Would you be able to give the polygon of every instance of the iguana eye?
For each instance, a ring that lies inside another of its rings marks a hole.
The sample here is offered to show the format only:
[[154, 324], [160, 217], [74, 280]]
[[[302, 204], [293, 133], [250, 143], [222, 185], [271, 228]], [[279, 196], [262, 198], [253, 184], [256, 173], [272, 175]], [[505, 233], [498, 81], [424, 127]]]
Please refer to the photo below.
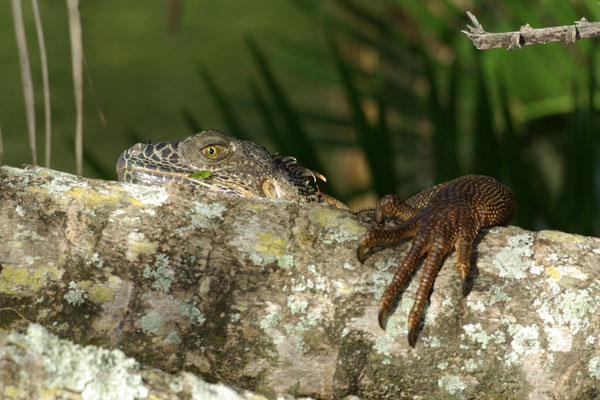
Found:
[[211, 159], [216, 159], [220, 157], [223, 153], [225, 149], [222, 146], [218, 145], [209, 145], [200, 150], [205, 156]]

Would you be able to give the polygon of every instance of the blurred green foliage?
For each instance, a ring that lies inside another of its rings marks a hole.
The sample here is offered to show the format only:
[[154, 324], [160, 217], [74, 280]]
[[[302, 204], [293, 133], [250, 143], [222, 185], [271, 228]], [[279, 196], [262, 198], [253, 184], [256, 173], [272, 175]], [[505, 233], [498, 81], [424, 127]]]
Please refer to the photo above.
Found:
[[[519, 200], [520, 210], [514, 223], [528, 229], [550, 228], [593, 235], [600, 235], [600, 140], [595, 103], [598, 99], [596, 47], [594, 40], [580, 41], [573, 45], [561, 43], [523, 48], [517, 51], [495, 50], [477, 51], [460, 31], [467, 23], [466, 12], [448, 1], [380, 1], [375, 4], [355, 0], [338, 0], [333, 2], [301, 2], [298, 7], [311, 16], [328, 46], [320, 51], [304, 48], [291, 38], [271, 37], [264, 43], [275, 48], [267, 52], [253, 40], [248, 41], [252, 60], [258, 70], [248, 103], [239, 102], [231, 107], [255, 107], [263, 117], [263, 125], [238, 133], [254, 138], [267, 135], [279, 151], [293, 154], [310, 167], [319, 168], [320, 163], [312, 158], [311, 145], [318, 148], [322, 157], [348, 147], [357, 146], [364, 152], [372, 178], [364, 187], [353, 192], [336, 185], [326, 189], [346, 202], [354, 196], [373, 189], [379, 196], [392, 192], [408, 195], [430, 185], [469, 173], [495, 176], [513, 188]], [[536, 27], [567, 25], [584, 16], [589, 20], [600, 20], [600, 13], [595, 2], [533, 4], [525, 6], [519, 1], [496, 2], [480, 1], [472, 10], [487, 31], [511, 31], [526, 23]], [[291, 107], [293, 95], [276, 82], [280, 71], [293, 71], [304, 79], [329, 87], [333, 100], [328, 104], [316, 99], [314, 108]], [[230, 110], [220, 107], [225, 125], [234, 127], [228, 117]], [[325, 173], [332, 173], [338, 166], [326, 162]], [[220, 92], [215, 98], [220, 105], [226, 95]], [[205, 80], [209, 87], [218, 76], [208, 79], [205, 72]]]
[[[84, 144], [87, 149], [83, 175], [116, 180], [115, 164], [121, 152], [133, 144], [132, 140], [151, 138], [153, 142], [181, 139], [190, 134], [190, 116], [199, 123], [197, 127], [228, 130], [213, 109], [212, 96], [197, 73], [199, 64], [211, 71], [218, 71], [218, 84], [235, 105], [242, 96], [235, 96], [235, 90], [245, 86], [250, 62], [244, 38], [246, 31], [266, 38], [274, 33], [292, 35], [300, 42], [318, 46], [321, 33], [307, 29], [311, 24], [310, 15], [301, 13], [290, 1], [263, 0], [259, 6], [246, 1], [237, 0], [181, 2], [181, 14], [175, 34], [169, 34], [168, 0], [151, 1], [141, 0], [81, 1], [81, 11], [85, 60], [84, 93]], [[74, 139], [75, 111], [67, 10], [64, 1], [39, 0], [48, 56], [50, 88], [52, 100], [52, 168], [75, 173]], [[0, 80], [0, 121], [5, 152], [2, 163], [18, 166], [32, 161], [29, 149], [18, 58], [10, 1], [0, 1], [0, 62], [2, 74]], [[34, 85], [37, 115], [38, 159], [43, 159], [43, 110], [38, 48], [30, 1], [22, 1]], [[285, 75], [281, 82], [303, 98], [318, 89]], [[239, 112], [245, 123], [255, 124], [254, 112], [246, 109]], [[98, 107], [102, 109], [108, 123], [103, 124], [99, 116]], [[94, 83], [95, 97], [91, 92], [88, 78]], [[98, 163], [90, 164], [90, 154]]]
[[[82, 3], [84, 45], [89, 73], [96, 86], [96, 100], [87, 93], [84, 135], [86, 173], [114, 180], [113, 166], [120, 152], [134, 142], [150, 138], [154, 141], [179, 139], [203, 128], [219, 129], [266, 145], [270, 150], [297, 157], [301, 163], [331, 178], [321, 189], [347, 202], [373, 192], [379, 196], [392, 192], [408, 196], [430, 185], [469, 173], [493, 175], [516, 190], [520, 208], [514, 223], [528, 229], [549, 228], [600, 236], [600, 170], [598, 117], [597, 45], [594, 39], [529, 47], [515, 51], [497, 50], [477, 51], [461, 31], [469, 23], [464, 10], [449, 0], [422, 1], [394, 0], [270, 1], [259, 8], [240, 1], [229, 0], [217, 3], [189, 2], [182, 10], [181, 30], [174, 36], [168, 36], [163, 5], [134, 0], [125, 4], [116, 0]], [[53, 154], [53, 168], [73, 170], [72, 135], [74, 120], [66, 10], [41, 4], [47, 35], [55, 132], [60, 138]], [[468, 4], [485, 29], [492, 32], [512, 31], [527, 23], [534, 27], [568, 25], [584, 16], [591, 21], [600, 21], [600, 10], [595, 1], [527, 3], [510, 0], [501, 3], [485, 0]], [[21, 99], [14, 41], [8, 5], [0, 5], [0, 25], [6, 27], [0, 37], [0, 59], [4, 67], [0, 114], [7, 157], [2, 161], [15, 164], [27, 162], [25, 132]], [[103, 107], [109, 126], [100, 125], [95, 103]], [[342, 164], [343, 155], [358, 152], [364, 155]], [[6, 115], [23, 118], [18, 124]], [[34, 80], [40, 74], [33, 65]]]

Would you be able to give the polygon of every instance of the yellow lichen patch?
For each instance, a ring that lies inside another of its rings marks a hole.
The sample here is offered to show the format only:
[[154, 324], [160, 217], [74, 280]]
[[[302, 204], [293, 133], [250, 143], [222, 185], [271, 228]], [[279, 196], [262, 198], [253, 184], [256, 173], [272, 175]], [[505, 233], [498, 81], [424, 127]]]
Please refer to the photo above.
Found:
[[88, 289], [89, 296], [89, 300], [96, 304], [110, 302], [114, 301], [115, 295], [115, 290], [107, 286], [103, 285], [94, 285]]
[[336, 296], [345, 296], [354, 293], [355, 289], [353, 286], [347, 285], [343, 285], [345, 286], [337, 287], [336, 290]]
[[360, 223], [340, 212], [339, 210], [322, 207], [314, 209], [313, 214], [315, 218], [323, 228], [333, 228], [338, 227], [349, 234], [358, 236], [363, 234], [365, 232], [365, 228]]
[[158, 246], [157, 242], [147, 240], [144, 234], [136, 232], [133, 232], [128, 235], [128, 249], [126, 253], [126, 258], [130, 261], [134, 261], [139, 254], [148, 254], [156, 252]]
[[134, 198], [135, 197], [128, 197], [127, 199], [129, 203], [136, 207], [145, 207], [146, 205], [145, 203], [139, 200]]
[[137, 254], [143, 254], [154, 253], [156, 250], [158, 245], [156, 242], [146, 241], [141, 241], [139, 242], [135, 241], [131, 241], [133, 242], [129, 242], [130, 251]]
[[365, 227], [353, 219], [347, 218], [346, 217], [340, 227], [348, 233], [353, 235], [360, 236], [365, 233], [366, 230]]
[[122, 191], [122, 187], [120, 183], [118, 184], [107, 184], [104, 186], [107, 190], [112, 191]]
[[22, 389], [9, 385], [5, 387], [4, 393], [7, 397], [5, 398], [23, 399], [28, 397], [28, 392]]
[[341, 243], [351, 240], [356, 240], [366, 231], [365, 227], [345, 213], [338, 210], [337, 210], [322, 207], [313, 209], [313, 216], [323, 229], [325, 229], [329, 234], [322, 240], [326, 243], [336, 242]]
[[77, 287], [87, 292], [90, 287], [92, 286], [93, 282], [93, 281], [88, 280], [85, 280], [76, 282], [77, 283]]
[[554, 267], [556, 266], [551, 266], [546, 269], [546, 273], [552, 280], [558, 281], [562, 278], [570, 278], [580, 280], [580, 281], [587, 280], [588, 278], [587, 274], [583, 273], [577, 268], [573, 266], [562, 266]]
[[336, 210], [323, 207], [319, 207], [314, 209], [313, 214], [315, 218], [321, 226], [323, 228], [330, 226], [339, 216], [339, 214]]
[[3, 265], [2, 271], [0, 274], [0, 293], [25, 295], [27, 290], [38, 291], [43, 284], [47, 279], [54, 280], [58, 278], [59, 273], [56, 267], [45, 268], [45, 267], [36, 269], [31, 275], [29, 269], [22, 267], [18, 267], [10, 265]]
[[95, 205], [106, 203], [116, 203], [119, 201], [120, 195], [119, 193], [102, 194], [95, 190], [90, 189], [86, 189], [78, 187], [74, 187], [64, 193], [64, 195], [80, 200], [90, 204]]
[[0, 292], [8, 294], [18, 294], [23, 292], [20, 286], [27, 286], [29, 282], [29, 271], [25, 268], [20, 268], [10, 265], [3, 265], [2, 271], [0, 274]]
[[579, 235], [571, 234], [559, 231], [547, 230], [545, 231], [541, 231], [538, 233], [538, 237], [543, 239], [544, 238], [556, 242], [581, 242], [586, 241], [584, 237]]
[[284, 256], [287, 244], [286, 240], [280, 237], [276, 236], [273, 233], [265, 232], [258, 234], [257, 238], [256, 251], [262, 253], [266, 255], [275, 256]]
[[301, 230], [296, 233], [296, 237], [295, 241], [303, 247], [312, 247], [317, 239], [319, 238], [308, 234], [304, 231]]
[[32, 275], [32, 279], [33, 283], [32, 288], [35, 292], [42, 286], [42, 284], [48, 280], [57, 280], [59, 276], [59, 272], [57, 267], [42, 267], [35, 270]]
[[48, 194], [48, 190], [44, 188], [33, 186], [28, 186], [26, 190], [32, 193], [39, 193]]
[[41, 392], [41, 398], [44, 399], [54, 399], [58, 397], [59, 392], [59, 388], [55, 386], [51, 388], [42, 387]]
[[263, 204], [253, 203], [252, 203], [247, 206], [247, 207], [252, 210], [259, 212], [265, 209], [265, 207]]
[[559, 271], [553, 266], [549, 266], [551, 267], [547, 267], [545, 271], [546, 273], [550, 278], [551, 279], [555, 281], [559, 281], [561, 277], [561, 275]]

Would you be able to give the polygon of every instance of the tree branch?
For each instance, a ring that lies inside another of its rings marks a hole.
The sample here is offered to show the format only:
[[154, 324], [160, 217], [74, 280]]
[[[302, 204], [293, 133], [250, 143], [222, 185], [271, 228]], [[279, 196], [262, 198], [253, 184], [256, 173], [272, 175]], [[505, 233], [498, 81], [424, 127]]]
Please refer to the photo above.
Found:
[[408, 285], [382, 331], [377, 322], [378, 300], [409, 247], [408, 243], [373, 253], [363, 265], [356, 260], [356, 243], [370, 223], [368, 217], [320, 205], [247, 198], [188, 189], [176, 183], [154, 187], [87, 179], [43, 168], [22, 169], [0, 166], [0, 329], [15, 330], [27, 324], [21, 315], [71, 342], [121, 350], [148, 368], [159, 368], [167, 372], [192, 371], [211, 383], [218, 381], [257, 392], [328, 399], [354, 395], [365, 399], [501, 397], [508, 393], [517, 398], [590, 398], [600, 386], [600, 239], [551, 231], [531, 232], [515, 227], [496, 227], [484, 232], [474, 252], [471, 276], [473, 287], [467, 298], [462, 296], [453, 253], [447, 258], [434, 287], [415, 350], [408, 347], [406, 321], [419, 281], [419, 271]]
[[593, 38], [600, 37], [600, 22], [589, 22], [583, 17], [573, 25], [554, 27], [535, 29], [528, 24], [521, 27], [519, 31], [499, 33], [492, 33], [486, 32], [476, 18], [471, 12], [467, 11], [467, 15], [471, 20], [474, 26], [467, 25], [469, 31], [463, 30], [462, 32], [471, 40], [477, 49], [482, 50], [497, 48], [507, 48], [507, 50], [514, 50], [526, 45], [542, 44], [563, 41], [567, 43], [574, 43], [577, 39]]

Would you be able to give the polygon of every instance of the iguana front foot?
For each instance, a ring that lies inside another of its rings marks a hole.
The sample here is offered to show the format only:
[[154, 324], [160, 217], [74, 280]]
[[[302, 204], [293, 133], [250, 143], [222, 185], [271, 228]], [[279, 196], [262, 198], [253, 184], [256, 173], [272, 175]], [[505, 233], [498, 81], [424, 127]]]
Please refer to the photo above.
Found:
[[383, 330], [389, 308], [411, 274], [416, 268], [420, 259], [426, 255], [420, 283], [416, 293], [414, 303], [408, 317], [408, 342], [411, 347], [415, 346], [418, 326], [425, 304], [431, 293], [433, 285], [446, 255], [455, 249], [457, 258], [457, 270], [462, 283], [463, 295], [466, 295], [466, 281], [469, 271], [473, 244], [481, 228], [496, 225], [504, 225], [511, 221], [517, 210], [517, 203], [513, 191], [493, 178], [485, 176], [467, 175], [428, 189], [404, 201], [393, 195], [387, 195], [378, 202], [376, 209], [376, 221], [382, 223], [385, 215], [393, 215], [402, 223], [394, 230], [373, 229], [366, 232], [357, 249], [357, 257], [362, 263], [365, 259], [367, 251], [374, 246], [387, 246], [395, 244], [407, 238], [414, 237], [411, 248], [391, 281], [386, 288], [380, 300], [379, 323]]

